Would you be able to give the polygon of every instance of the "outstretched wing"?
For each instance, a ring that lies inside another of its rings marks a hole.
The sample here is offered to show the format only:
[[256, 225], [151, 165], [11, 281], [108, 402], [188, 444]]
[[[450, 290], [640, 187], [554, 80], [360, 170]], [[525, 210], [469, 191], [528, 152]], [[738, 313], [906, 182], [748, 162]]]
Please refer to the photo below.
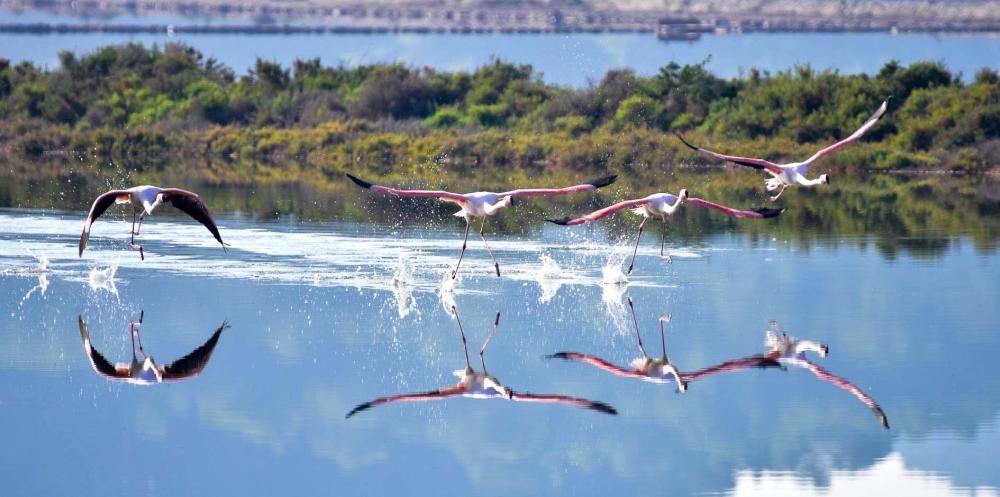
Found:
[[159, 366], [163, 380], [181, 380], [193, 377], [201, 373], [209, 361], [223, 330], [229, 327], [228, 321], [224, 321], [215, 331], [205, 343], [187, 355], [167, 365], [163, 365]]
[[99, 352], [93, 348], [89, 336], [89, 330], [81, 314], [78, 319], [79, 330], [82, 338], [85, 351], [94, 371], [101, 376], [113, 380], [122, 380], [130, 377], [128, 365], [122, 364], [113, 364], [109, 361]]
[[822, 157], [837, 150], [842, 147], [847, 145], [859, 139], [864, 134], [873, 127], [887, 110], [888, 98], [881, 105], [865, 122], [861, 127], [848, 137], [819, 151], [802, 164], [807, 166]]
[[546, 356], [547, 359], [557, 358], [570, 361], [575, 361], [585, 363], [620, 376], [634, 378], [644, 378], [649, 376], [633, 370], [625, 369], [596, 356], [573, 352], [560, 352]]
[[352, 409], [344, 418], [349, 418], [360, 412], [382, 404], [397, 402], [424, 401], [440, 400], [441, 399], [462, 395], [466, 390], [463, 385], [458, 385], [437, 390], [419, 393], [410, 393], [392, 396], [382, 397], [360, 404]]
[[198, 194], [188, 191], [175, 188], [169, 188], [161, 191], [162, 199], [190, 216], [205, 226], [212, 234], [217, 241], [225, 248], [225, 244], [222, 240], [221, 236], [207, 206]]
[[587, 223], [595, 221], [610, 215], [622, 209], [639, 206], [649, 202], [648, 198], [642, 198], [644, 199], [629, 200], [617, 203], [586, 215], [581, 217], [573, 218], [568, 217], [561, 219], [545, 219], [548, 221], [560, 225], [575, 225]]
[[105, 212], [109, 207], [117, 202], [124, 203], [130, 200], [131, 193], [126, 190], [113, 190], [98, 196], [92, 206], [85, 221], [79, 244], [79, 256], [82, 257], [82, 253], [87, 246], [92, 223]]
[[595, 190], [602, 187], [610, 185], [616, 181], [618, 175], [610, 175], [586, 183], [563, 188], [541, 189], [519, 189], [497, 194], [501, 197], [506, 196], [550, 196], [589, 191]]
[[607, 414], [613, 415], [617, 415], [617, 410], [613, 407], [605, 403], [582, 398], [550, 394], [538, 394], [511, 392], [511, 400], [523, 402], [552, 403], [557, 403], [571, 405], [577, 407], [594, 410]]
[[779, 175], [783, 172], [782, 167], [779, 165], [763, 159], [734, 156], [725, 155], [696, 146], [688, 142], [679, 134], [675, 133], [682, 143], [688, 147], [705, 155], [713, 158], [730, 162], [740, 165], [746, 166], [761, 170], [766, 170], [775, 175]]
[[887, 417], [882, 409], [873, 399], [854, 384], [843, 378], [830, 373], [820, 366], [802, 359], [801, 363], [818, 377], [823, 380], [831, 383], [838, 387], [847, 391], [853, 395], [867, 407], [878, 419], [880, 423], [885, 429], [889, 429], [889, 423]]
[[759, 368], [782, 367], [780, 363], [773, 357], [769, 354], [765, 355], [756, 355], [724, 362], [713, 366], [689, 373], [680, 373], [681, 378], [687, 382], [696, 381], [715, 374], [727, 372], [731, 372], [744, 370], [752, 368]]
[[724, 205], [693, 197], [688, 197], [687, 201], [688, 203], [712, 209], [732, 217], [741, 218], [769, 218], [776, 217], [784, 211], [784, 208], [778, 209], [761, 208], [759, 209], [745, 210], [735, 209]]
[[465, 195], [439, 190], [409, 190], [393, 188], [379, 185], [360, 179], [350, 174], [346, 174], [354, 183], [363, 188], [373, 191], [403, 197], [431, 197], [450, 200], [457, 202], [463, 202], [467, 200]]

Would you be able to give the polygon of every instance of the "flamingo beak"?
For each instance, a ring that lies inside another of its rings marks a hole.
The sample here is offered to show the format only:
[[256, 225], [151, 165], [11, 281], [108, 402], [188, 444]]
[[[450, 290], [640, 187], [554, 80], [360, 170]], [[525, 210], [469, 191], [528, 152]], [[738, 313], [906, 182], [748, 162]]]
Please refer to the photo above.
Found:
[[508, 196], [509, 205], [513, 206], [515, 202], [514, 197], [512, 196]]

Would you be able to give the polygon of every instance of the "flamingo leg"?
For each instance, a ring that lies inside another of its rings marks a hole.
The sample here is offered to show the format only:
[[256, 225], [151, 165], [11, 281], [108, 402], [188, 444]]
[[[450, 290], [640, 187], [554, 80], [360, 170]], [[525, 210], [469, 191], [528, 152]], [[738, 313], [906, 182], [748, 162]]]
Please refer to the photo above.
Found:
[[500, 277], [500, 272], [499, 265], [496, 259], [485, 238], [484, 234], [484, 230], [486, 219], [484, 216], [479, 233], [480, 237], [481, 238], [489, 253], [491, 258], [494, 263], [497, 276]]
[[661, 258], [665, 258], [668, 263], [672, 262], [672, 259], [670, 255], [664, 255], [664, 250], [665, 238], [667, 227], [666, 219], [664, 217], [661, 227], [661, 247], [660, 254]]
[[452, 306], [452, 311], [455, 316], [460, 332], [461, 339], [463, 346], [464, 351], [467, 365], [467, 369], [472, 370], [468, 352], [467, 346], [467, 342], [462, 325], [460, 319], [458, 315], [456, 306]]
[[643, 221], [639, 225], [637, 237], [632, 260], [629, 267], [628, 266], [627, 274], [631, 273], [634, 267], [634, 264], [640, 239], [643, 232], [645, 223], [648, 218], [644, 217]]
[[644, 358], [645, 357], [649, 357], [645, 350], [641, 338], [632, 300], [629, 296], [628, 302], [630, 309], [636, 335], [638, 346]]
[[662, 317], [660, 321], [661, 335], [661, 339], [662, 357], [665, 362], [669, 362], [666, 351], [665, 346], [664, 320]]
[[452, 273], [452, 279], [455, 279], [459, 270], [467, 245], [467, 240], [469, 233], [471, 225], [467, 217], [466, 220], [467, 224], [459, 258], [455, 268]]
[[481, 348], [479, 354], [484, 374], [488, 374], [484, 358], [484, 352], [487, 346], [491, 340], [495, 333], [499, 324], [500, 312], [498, 311], [496, 316], [494, 325], [487, 338]]
[[787, 186], [783, 185], [782, 186], [778, 193], [770, 198], [771, 201], [776, 201], [783, 193], [786, 190]]
[[[130, 243], [131, 249], [140, 251], [140, 256], [141, 260], [144, 260], [144, 255], [143, 250], [141, 244], [136, 244], [134, 238], [138, 231], [136, 228], [136, 212], [133, 207], [133, 221], [131, 233]], [[141, 226], [142, 218], [140, 217], [139, 222], [140, 228]]]
[[142, 344], [140, 330], [136, 330], [136, 324], [141, 325], [143, 321], [144, 315], [144, 311], [141, 311], [140, 318], [138, 322], [134, 321], [130, 321], [130, 333], [132, 341], [133, 355], [134, 357], [135, 350], [135, 346], [136, 338], [138, 338], [139, 348], [140, 353], [142, 354], [144, 358], [147, 357]]

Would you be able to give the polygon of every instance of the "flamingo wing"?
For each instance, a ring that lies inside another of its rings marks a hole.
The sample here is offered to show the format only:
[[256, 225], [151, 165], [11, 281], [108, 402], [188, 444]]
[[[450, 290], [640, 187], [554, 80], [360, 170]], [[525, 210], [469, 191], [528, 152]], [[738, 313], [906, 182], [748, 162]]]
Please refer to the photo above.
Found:
[[358, 413], [379, 405], [396, 402], [429, 401], [437, 400], [462, 395], [466, 390], [461, 384], [456, 386], [444, 388], [437, 390], [419, 393], [409, 393], [392, 396], [382, 397], [360, 404], [352, 409], [344, 418], [349, 418]]
[[605, 403], [582, 398], [551, 394], [538, 394], [511, 392], [511, 400], [523, 402], [550, 403], [557, 403], [570, 405], [581, 408], [594, 410], [611, 415], [617, 415], [617, 410], [613, 407]]
[[610, 175], [585, 183], [563, 188], [537, 189], [517, 189], [497, 194], [501, 197], [508, 196], [550, 196], [589, 191], [595, 190], [602, 187], [610, 185], [616, 181], [618, 175]]
[[775, 175], [780, 175], [783, 171], [782, 166], [763, 159], [725, 155], [696, 146], [688, 142], [679, 134], [675, 133], [684, 145], [707, 156], [717, 159], [734, 163], [740, 165], [746, 166], [761, 170], [766, 170]]
[[122, 380], [129, 377], [129, 369], [127, 365], [123, 364], [113, 364], [104, 357], [100, 352], [93, 348], [89, 336], [89, 331], [82, 315], [79, 315], [78, 320], [80, 333], [83, 340], [84, 348], [92, 367], [96, 373], [103, 377], [114, 380]]
[[432, 197], [461, 203], [467, 200], [465, 195], [439, 190], [410, 190], [393, 188], [379, 185], [360, 179], [350, 174], [347, 174], [348, 178], [352, 180], [357, 186], [373, 191], [403, 197]]
[[820, 158], [837, 150], [842, 147], [847, 145], [857, 140], [875, 125], [880, 118], [884, 115], [887, 110], [887, 106], [889, 99], [886, 99], [876, 111], [866, 120], [864, 124], [848, 137], [819, 151], [802, 164], [807, 166]]
[[633, 370], [625, 369], [596, 356], [573, 352], [559, 352], [545, 357], [549, 359], [557, 358], [569, 361], [575, 361], [585, 363], [620, 376], [634, 378], [644, 378], [648, 376]]
[[547, 219], [547, 221], [560, 225], [575, 225], [587, 223], [595, 221], [610, 215], [622, 209], [639, 206], [649, 202], [647, 197], [642, 199], [630, 200], [620, 202], [596, 211], [581, 217], [573, 218], [568, 217], [560, 219]]
[[126, 190], [112, 190], [98, 196], [95, 200], [87, 216], [79, 242], [79, 256], [82, 257], [82, 253], [87, 246], [92, 223], [105, 212], [109, 207], [117, 202], [125, 203], [131, 198], [131, 193]]
[[207, 341], [187, 355], [167, 365], [163, 365], [159, 366], [163, 380], [170, 380], [174, 381], [181, 380], [193, 377], [201, 373], [206, 366], [214, 350], [223, 330], [229, 327], [228, 321], [224, 321], [220, 327], [216, 329]]
[[754, 368], [760, 368], [781, 367], [781, 365], [771, 354], [760, 354], [743, 358], [728, 361], [690, 373], [680, 373], [681, 378], [687, 382], [696, 381], [715, 374], [720, 373], [738, 371]]
[[869, 409], [878, 419], [880, 423], [885, 429], [890, 429], [887, 417], [884, 412], [874, 399], [869, 396], [858, 387], [844, 378], [835, 375], [827, 371], [819, 365], [803, 360], [804, 366], [822, 380], [829, 382], [842, 389], [847, 391], [853, 395]]
[[161, 190], [162, 199], [190, 216], [205, 226], [212, 234], [217, 241], [225, 248], [226, 246], [222, 239], [218, 229], [207, 206], [200, 196], [192, 192], [175, 188]]
[[688, 197], [687, 201], [688, 203], [712, 209], [732, 217], [741, 218], [771, 218], [779, 215], [786, 209], [782, 208], [778, 209], [763, 208], [747, 210], [734, 209], [724, 205], [693, 197]]

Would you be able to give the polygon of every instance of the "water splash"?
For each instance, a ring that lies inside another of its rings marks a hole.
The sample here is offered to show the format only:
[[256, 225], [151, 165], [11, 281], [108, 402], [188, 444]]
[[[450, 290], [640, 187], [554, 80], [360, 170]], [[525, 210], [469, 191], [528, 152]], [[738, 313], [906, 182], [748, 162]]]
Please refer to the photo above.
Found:
[[33, 269], [29, 269], [24, 272], [27, 274], [32, 274], [36, 275], [38, 279], [38, 283], [27, 292], [22, 298], [18, 307], [22, 307], [36, 291], [43, 299], [49, 285], [48, 273], [50, 272], [49, 265], [50, 261], [44, 254], [40, 255], [28, 251], [38, 262], [37, 268]]
[[541, 294], [539, 298], [539, 303], [548, 303], [557, 294], [562, 285], [563, 272], [559, 265], [547, 254], [540, 255], [540, 261], [542, 265], [541, 269], [537, 273], [537, 281], [541, 290]]
[[452, 314], [453, 308], [457, 307], [454, 292], [454, 290], [461, 277], [460, 273], [455, 279], [451, 277], [451, 270], [449, 269], [444, 272], [438, 291], [438, 295], [442, 306], [447, 313]]
[[627, 333], [629, 324], [629, 317], [623, 297], [629, 285], [629, 277], [621, 270], [625, 259], [611, 256], [602, 269], [602, 279], [601, 283], [602, 293], [602, 302], [608, 315], [616, 330], [620, 333]]
[[409, 258], [405, 255], [400, 256], [393, 270], [390, 286], [393, 296], [396, 302], [397, 311], [400, 318], [404, 318], [415, 311], [419, 317], [419, 311], [415, 297], [413, 295], [414, 289], [415, 273], [413, 264]]
[[95, 267], [89, 272], [88, 283], [89, 287], [94, 293], [98, 293], [102, 290], [107, 291], [115, 296], [116, 300], [120, 300], [118, 291], [116, 287], [115, 276], [119, 265], [116, 264], [102, 270]]

